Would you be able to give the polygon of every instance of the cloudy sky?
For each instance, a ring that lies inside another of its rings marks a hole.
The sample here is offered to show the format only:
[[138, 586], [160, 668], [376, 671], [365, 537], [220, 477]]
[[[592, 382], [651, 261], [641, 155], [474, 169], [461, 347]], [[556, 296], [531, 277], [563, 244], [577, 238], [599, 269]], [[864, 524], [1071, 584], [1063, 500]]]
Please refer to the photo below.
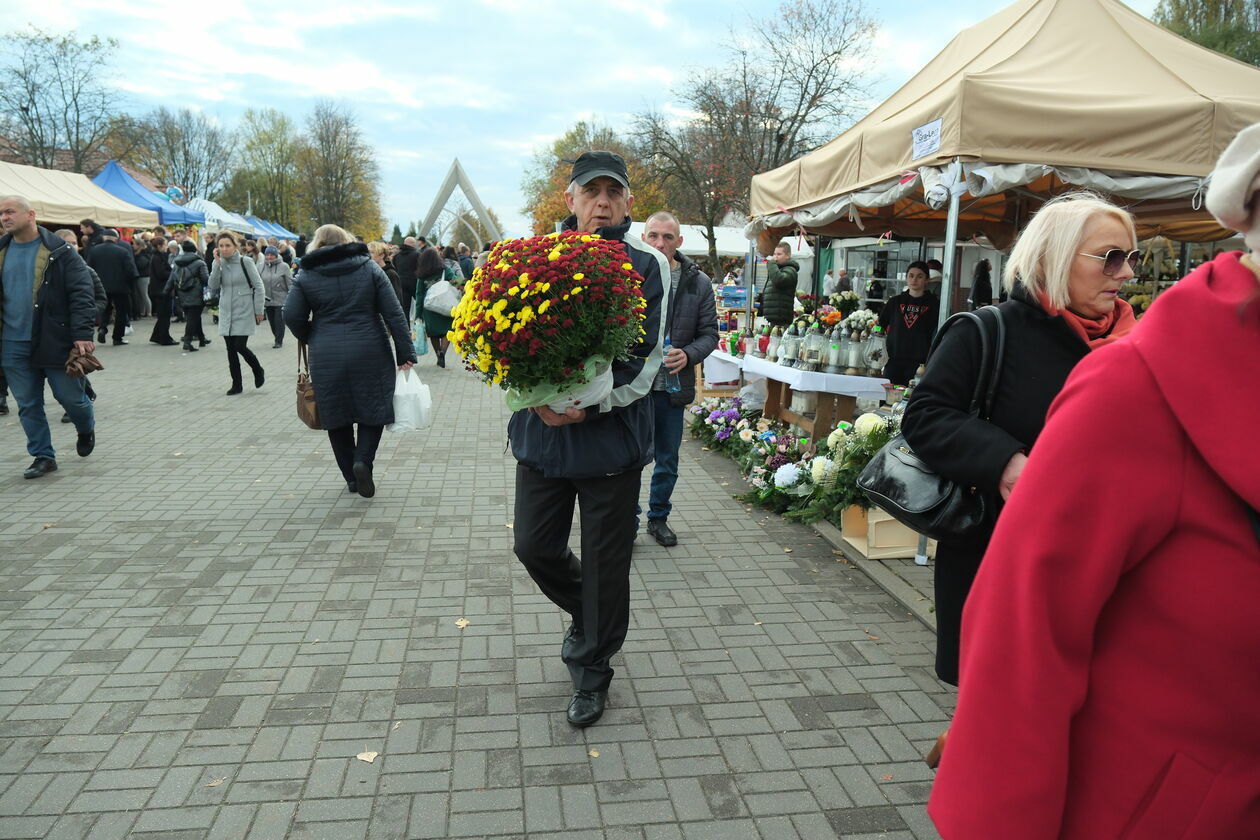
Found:
[[[519, 183], [530, 156], [582, 119], [625, 129], [630, 114], [650, 107], [670, 109], [672, 88], [695, 70], [721, 62], [720, 43], [733, 25], [774, 12], [778, 0], [605, 0], [599, 4], [550, 0], [370, 0], [330, 3], [319, 0], [220, 1], [202, 6], [133, 0], [47, 0], [5, 11], [0, 31], [17, 31], [31, 24], [117, 38], [120, 46], [108, 84], [118, 90], [120, 101], [140, 112], [161, 103], [197, 108], [232, 126], [246, 107], [277, 107], [301, 123], [314, 100], [327, 96], [350, 103], [381, 163], [384, 210], [391, 223], [422, 218], [455, 156], [459, 158], [483, 201], [496, 210], [512, 235], [528, 232]], [[1008, 5], [1006, 0], [867, 0], [881, 27], [871, 74], [876, 102], [894, 91], [960, 31]], [[1131, 7], [1149, 16], [1157, 0], [1131, 0]]]

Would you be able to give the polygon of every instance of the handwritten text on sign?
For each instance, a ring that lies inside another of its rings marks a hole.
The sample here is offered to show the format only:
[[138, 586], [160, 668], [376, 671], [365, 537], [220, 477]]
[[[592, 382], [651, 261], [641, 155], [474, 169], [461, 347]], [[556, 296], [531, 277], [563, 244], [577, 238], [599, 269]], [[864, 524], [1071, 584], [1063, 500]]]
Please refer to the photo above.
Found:
[[912, 139], [913, 143], [912, 160], [916, 160], [934, 154], [939, 151], [941, 144], [941, 137], [942, 119], [940, 118], [912, 130]]

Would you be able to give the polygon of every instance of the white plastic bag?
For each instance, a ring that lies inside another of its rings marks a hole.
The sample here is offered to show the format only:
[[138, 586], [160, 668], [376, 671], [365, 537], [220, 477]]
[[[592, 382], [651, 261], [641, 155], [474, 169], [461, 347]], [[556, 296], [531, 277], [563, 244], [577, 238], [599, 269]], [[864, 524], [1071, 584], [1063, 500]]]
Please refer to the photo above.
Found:
[[395, 422], [387, 427], [389, 431], [398, 432], [416, 431], [428, 428], [432, 425], [432, 401], [429, 387], [421, 382], [419, 375], [413, 371], [397, 371], [393, 404]]
[[434, 283], [428, 289], [424, 299], [423, 307], [438, 314], [449, 317], [460, 301], [460, 294], [450, 282], [444, 279]]

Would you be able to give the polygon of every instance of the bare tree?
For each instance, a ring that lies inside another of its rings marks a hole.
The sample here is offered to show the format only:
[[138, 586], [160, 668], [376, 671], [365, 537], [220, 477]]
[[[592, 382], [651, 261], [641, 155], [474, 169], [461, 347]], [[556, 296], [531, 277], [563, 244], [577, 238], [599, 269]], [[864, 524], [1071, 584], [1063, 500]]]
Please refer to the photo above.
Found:
[[710, 242], [711, 258], [716, 265], [713, 228], [731, 211], [747, 212], [751, 176], [784, 164], [825, 142], [853, 119], [866, 92], [864, 73], [876, 28], [859, 0], [784, 0], [774, 14], [764, 20], [749, 20], [749, 38], [732, 31], [727, 47], [731, 60], [723, 67], [693, 75], [675, 93], [693, 116], [673, 121], [654, 111], [636, 117], [635, 136], [642, 150], [669, 181], [671, 195], [685, 215], [705, 226]]
[[204, 114], [187, 109], [173, 111], [163, 106], [149, 113], [134, 129], [134, 148], [125, 160], [150, 174], [161, 183], [180, 186], [188, 197], [214, 198], [224, 190], [236, 166], [235, 134]]
[[380, 211], [379, 188], [379, 169], [373, 150], [364, 140], [354, 114], [346, 106], [327, 100], [319, 101], [308, 118], [306, 134], [296, 156], [299, 174], [309, 198], [308, 211], [320, 223], [335, 223], [372, 232], [377, 238], [383, 232], [384, 222]]
[[101, 81], [117, 42], [95, 36], [81, 41], [73, 34], [52, 35], [37, 29], [32, 32], [9, 35], [0, 40], [0, 53], [3, 57], [4, 82], [0, 86], [0, 152], [36, 167], [91, 173], [103, 163], [102, 145], [119, 120], [118, 96], [107, 91]]

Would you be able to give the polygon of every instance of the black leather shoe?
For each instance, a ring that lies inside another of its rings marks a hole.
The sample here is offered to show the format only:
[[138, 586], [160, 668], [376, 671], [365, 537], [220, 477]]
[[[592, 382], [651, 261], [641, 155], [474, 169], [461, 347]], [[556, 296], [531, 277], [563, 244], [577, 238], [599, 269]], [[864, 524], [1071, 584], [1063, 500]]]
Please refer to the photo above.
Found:
[[66, 424], [73, 422], [68, 413], [63, 413], [60, 422]]
[[365, 498], [372, 498], [375, 493], [375, 487], [372, 474], [372, 466], [363, 462], [355, 462], [352, 467], [359, 495]]
[[261, 367], [254, 372], [254, 380], [256, 388], [261, 388], [265, 381], [265, 371]]
[[104, 343], [106, 340], [106, 330], [98, 330], [97, 335], [97, 343]]
[[212, 343], [210, 339], [203, 338], [199, 340], [199, 345], [203, 347], [208, 345]]
[[566, 655], [578, 641], [583, 638], [583, 632], [575, 622], [571, 623], [564, 637], [562, 645], [562, 655]]
[[166, 341], [159, 342], [160, 346], [174, 346], [179, 344], [179, 341], [170, 340]]
[[94, 431], [84, 433], [79, 433], [77, 437], [76, 448], [77, 454], [81, 457], [87, 457], [93, 452], [95, 444], [95, 436]]
[[199, 347], [187, 342], [185, 342], [182, 349], [187, 352], [194, 352], [199, 351]]
[[347, 492], [352, 493], [357, 493], [358, 491], [357, 483], [354, 481], [347, 481]]
[[0, 398], [0, 415], [9, 415], [9, 409], [6, 398]]
[[226, 392], [226, 395], [237, 395], [243, 392], [243, 387], [239, 384], [233, 384], [231, 388]]
[[36, 458], [33, 462], [31, 466], [24, 471], [23, 476], [26, 479], [38, 478], [58, 469], [58, 465], [54, 459], [44, 458]]
[[124, 346], [129, 344], [129, 342], [125, 340], [117, 340], [112, 342], [112, 346]]
[[592, 725], [600, 719], [604, 711], [607, 699], [607, 691], [594, 691], [579, 689], [574, 692], [567, 709], [566, 716], [569, 724], [575, 727], [582, 728]]
[[667, 547], [671, 547], [677, 545], [678, 541], [676, 535], [668, 525], [666, 520], [649, 520], [647, 526], [647, 533], [655, 538], [660, 545]]
[[273, 343], [272, 349], [280, 349], [282, 346], [282, 344], [277, 342], [278, 343]]

